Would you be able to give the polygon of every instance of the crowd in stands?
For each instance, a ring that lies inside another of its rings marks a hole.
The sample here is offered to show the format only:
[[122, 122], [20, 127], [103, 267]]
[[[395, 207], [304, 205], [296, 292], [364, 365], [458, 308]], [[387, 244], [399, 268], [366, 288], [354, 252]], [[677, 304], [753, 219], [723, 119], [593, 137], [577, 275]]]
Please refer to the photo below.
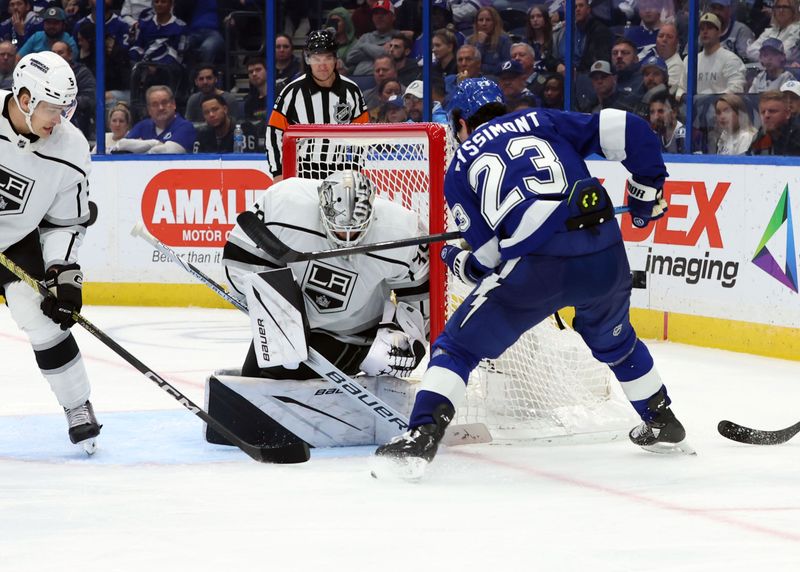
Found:
[[[423, 80], [430, 82], [432, 120], [445, 122], [448, 97], [462, 79], [485, 76], [498, 82], [511, 110], [529, 107], [563, 108], [568, 95], [573, 110], [588, 112], [614, 107], [642, 115], [660, 136], [666, 152], [800, 155], [800, 13], [797, 0], [700, 0], [700, 14], [689, 14], [688, 0], [575, 0], [572, 46], [566, 45], [564, 0], [431, 0], [430, 47], [422, 44], [422, 0], [279, 0], [274, 43], [275, 85], [267, 85], [264, 0], [104, 0], [104, 86], [96, 86], [96, 0], [0, 0], [0, 89], [9, 89], [14, 64], [24, 54], [45, 50], [56, 52], [73, 66], [79, 86], [78, 109], [72, 120], [94, 142], [97, 88], [105, 91], [106, 152], [232, 152], [233, 130], [240, 124], [246, 137], [245, 151], [264, 152], [267, 148], [268, 99], [309, 70], [302, 52], [306, 36], [312, 30], [329, 29], [336, 40], [336, 71], [361, 87], [370, 122], [422, 121], [425, 102]], [[692, 17], [697, 23], [696, 54], [689, 54], [688, 29]], [[433, 58], [429, 77], [423, 78], [422, 55], [429, 50]], [[572, 86], [565, 84], [567, 53], [572, 52]], [[697, 76], [689, 80], [689, 61], [693, 61]], [[133, 133], [141, 142], [131, 143]]]

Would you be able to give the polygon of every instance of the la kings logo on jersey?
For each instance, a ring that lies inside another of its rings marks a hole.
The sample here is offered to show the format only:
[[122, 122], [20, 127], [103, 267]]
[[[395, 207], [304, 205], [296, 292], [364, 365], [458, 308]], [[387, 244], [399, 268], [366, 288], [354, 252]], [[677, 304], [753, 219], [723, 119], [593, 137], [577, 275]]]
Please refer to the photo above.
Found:
[[23, 212], [31, 191], [34, 184], [34, 180], [24, 176], [0, 164], [0, 216], [4, 215], [17, 214]]
[[302, 283], [302, 290], [320, 313], [331, 313], [343, 311], [347, 308], [357, 276], [354, 272], [347, 271], [324, 263], [320, 261], [312, 261], [307, 268]]

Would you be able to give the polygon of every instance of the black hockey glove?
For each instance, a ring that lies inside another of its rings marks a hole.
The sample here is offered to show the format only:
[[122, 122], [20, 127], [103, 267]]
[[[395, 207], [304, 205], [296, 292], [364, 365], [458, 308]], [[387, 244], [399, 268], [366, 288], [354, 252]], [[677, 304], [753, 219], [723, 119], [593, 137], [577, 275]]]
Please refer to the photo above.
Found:
[[637, 182], [632, 178], [628, 178], [628, 203], [633, 224], [638, 228], [645, 228], [651, 220], [656, 220], [662, 217], [669, 207], [663, 197], [663, 190], [652, 187]]
[[82, 290], [83, 276], [80, 266], [76, 263], [64, 265], [56, 265], [49, 268], [45, 276], [45, 285], [53, 296], [46, 296], [40, 306], [43, 313], [60, 326], [62, 330], [66, 330], [76, 323], [71, 314], [80, 311], [82, 307]]

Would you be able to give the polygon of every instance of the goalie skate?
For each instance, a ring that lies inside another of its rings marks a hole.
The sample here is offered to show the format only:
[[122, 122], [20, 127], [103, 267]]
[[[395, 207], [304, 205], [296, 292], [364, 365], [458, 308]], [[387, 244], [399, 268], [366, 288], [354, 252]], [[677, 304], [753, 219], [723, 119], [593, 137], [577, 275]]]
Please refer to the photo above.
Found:
[[84, 404], [70, 409], [64, 408], [69, 428], [68, 430], [70, 441], [74, 444], [80, 445], [87, 454], [92, 455], [96, 450], [96, 438], [99, 434], [102, 425], [98, 424], [90, 401], [87, 400]]

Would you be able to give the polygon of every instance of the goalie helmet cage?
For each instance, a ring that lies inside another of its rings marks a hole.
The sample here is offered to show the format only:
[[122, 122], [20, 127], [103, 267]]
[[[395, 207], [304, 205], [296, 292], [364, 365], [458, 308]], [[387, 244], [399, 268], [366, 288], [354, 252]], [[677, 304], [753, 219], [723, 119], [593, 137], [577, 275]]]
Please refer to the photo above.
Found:
[[[483, 360], [471, 376], [467, 391], [467, 405], [457, 412], [456, 423], [484, 422], [489, 426], [495, 440], [547, 440], [569, 437], [573, 440], [603, 440], [616, 437], [638, 421], [609, 369], [595, 360], [577, 333], [570, 329], [560, 331], [553, 320], [546, 320], [525, 334], [497, 360]], [[333, 171], [356, 167], [375, 184], [378, 195], [415, 210], [427, 223], [430, 234], [442, 233], [452, 225], [444, 199], [444, 175], [454, 148], [448, 128], [436, 123], [404, 123], [398, 124], [334, 125], [292, 125], [285, 131], [283, 141], [283, 177], [323, 178]], [[430, 244], [431, 340], [442, 331], [447, 318], [470, 291], [456, 279], [450, 279], [445, 266], [439, 259], [440, 244]], [[329, 161], [314, 160], [319, 150], [324, 150]]]

